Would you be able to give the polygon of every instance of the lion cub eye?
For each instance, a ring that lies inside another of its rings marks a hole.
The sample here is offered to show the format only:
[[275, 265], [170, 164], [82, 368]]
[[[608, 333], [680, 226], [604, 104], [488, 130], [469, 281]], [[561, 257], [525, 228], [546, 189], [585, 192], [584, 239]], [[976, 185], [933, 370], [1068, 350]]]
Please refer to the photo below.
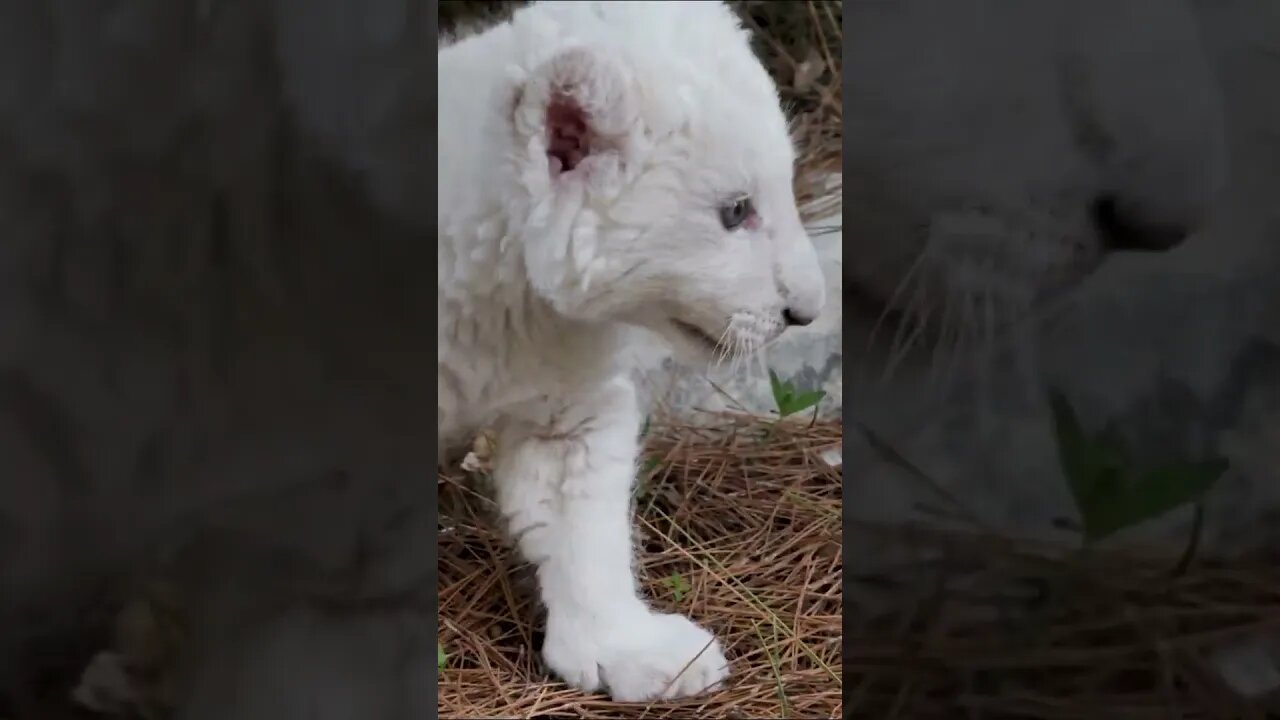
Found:
[[725, 229], [731, 231], [737, 229], [756, 213], [750, 198], [743, 198], [720, 208], [720, 219]]

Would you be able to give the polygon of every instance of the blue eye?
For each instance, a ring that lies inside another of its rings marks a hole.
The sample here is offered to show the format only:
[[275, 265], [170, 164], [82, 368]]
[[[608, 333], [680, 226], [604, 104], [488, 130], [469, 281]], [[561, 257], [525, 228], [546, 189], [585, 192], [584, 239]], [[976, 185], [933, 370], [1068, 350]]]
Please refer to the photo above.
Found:
[[724, 206], [720, 210], [720, 219], [725, 229], [731, 231], [736, 229], [746, 222], [755, 212], [753, 205], [750, 198], [743, 198]]

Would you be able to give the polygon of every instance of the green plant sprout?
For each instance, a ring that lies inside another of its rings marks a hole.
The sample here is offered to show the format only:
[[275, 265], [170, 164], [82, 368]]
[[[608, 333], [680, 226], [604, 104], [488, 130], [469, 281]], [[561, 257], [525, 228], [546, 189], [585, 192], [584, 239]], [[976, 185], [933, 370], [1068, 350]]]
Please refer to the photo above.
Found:
[[1100, 541], [1120, 531], [1164, 515], [1186, 504], [1199, 502], [1227, 470], [1229, 462], [1219, 457], [1176, 461], [1148, 468], [1135, 467], [1124, 442], [1114, 426], [1109, 425], [1092, 438], [1085, 435], [1072, 408], [1062, 393], [1051, 389], [1049, 393], [1060, 463], [1068, 483], [1083, 525], [1083, 540], [1086, 545]]
[[442, 670], [445, 669], [447, 661], [447, 655], [443, 648], [443, 646], [438, 640], [438, 670]]
[[771, 368], [769, 374], [772, 392], [779, 417], [783, 418], [808, 409], [815, 408], [827, 394], [824, 390], [798, 391], [791, 381], [782, 381]]
[[691, 587], [681, 574], [677, 572], [663, 579], [663, 583], [671, 592], [676, 602], [680, 602], [686, 593], [691, 590]]

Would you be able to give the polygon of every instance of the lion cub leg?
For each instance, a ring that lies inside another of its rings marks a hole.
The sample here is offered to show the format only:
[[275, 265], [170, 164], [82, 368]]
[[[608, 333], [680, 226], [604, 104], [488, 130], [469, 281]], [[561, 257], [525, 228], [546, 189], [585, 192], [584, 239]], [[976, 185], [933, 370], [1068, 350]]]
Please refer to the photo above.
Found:
[[499, 422], [494, 474], [499, 505], [523, 554], [536, 565], [541, 598], [548, 612], [543, 657], [550, 669], [572, 686], [590, 692], [606, 687], [616, 701], [637, 701], [693, 695], [714, 687], [727, 676], [727, 664], [719, 644], [708, 632], [681, 615], [654, 613], [640, 597], [633, 571], [631, 503], [638, 451], [639, 411], [633, 386], [620, 378], [565, 403]]

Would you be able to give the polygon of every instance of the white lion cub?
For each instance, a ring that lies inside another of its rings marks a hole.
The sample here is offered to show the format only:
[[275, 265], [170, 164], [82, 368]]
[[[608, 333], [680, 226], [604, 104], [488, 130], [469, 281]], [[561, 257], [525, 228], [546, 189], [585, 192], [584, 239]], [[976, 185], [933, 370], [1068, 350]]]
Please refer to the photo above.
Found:
[[439, 291], [438, 409], [442, 447], [455, 443], [485, 424], [498, 432], [494, 471], [498, 503], [524, 555], [536, 564], [547, 621], [543, 656], [550, 669], [576, 688], [591, 692], [606, 686], [616, 701], [688, 696], [713, 688], [728, 675], [727, 661], [712, 635], [683, 616], [654, 613], [640, 596], [633, 573], [630, 508], [641, 413], [621, 353], [637, 325], [658, 332], [687, 359], [705, 362], [721, 354], [751, 352], [793, 325], [809, 324], [824, 306], [823, 276], [796, 209], [792, 188], [793, 150], [775, 86], [750, 49], [747, 35], [726, 5], [700, 2], [542, 2], [518, 11], [511, 21], [443, 48], [439, 54]]

